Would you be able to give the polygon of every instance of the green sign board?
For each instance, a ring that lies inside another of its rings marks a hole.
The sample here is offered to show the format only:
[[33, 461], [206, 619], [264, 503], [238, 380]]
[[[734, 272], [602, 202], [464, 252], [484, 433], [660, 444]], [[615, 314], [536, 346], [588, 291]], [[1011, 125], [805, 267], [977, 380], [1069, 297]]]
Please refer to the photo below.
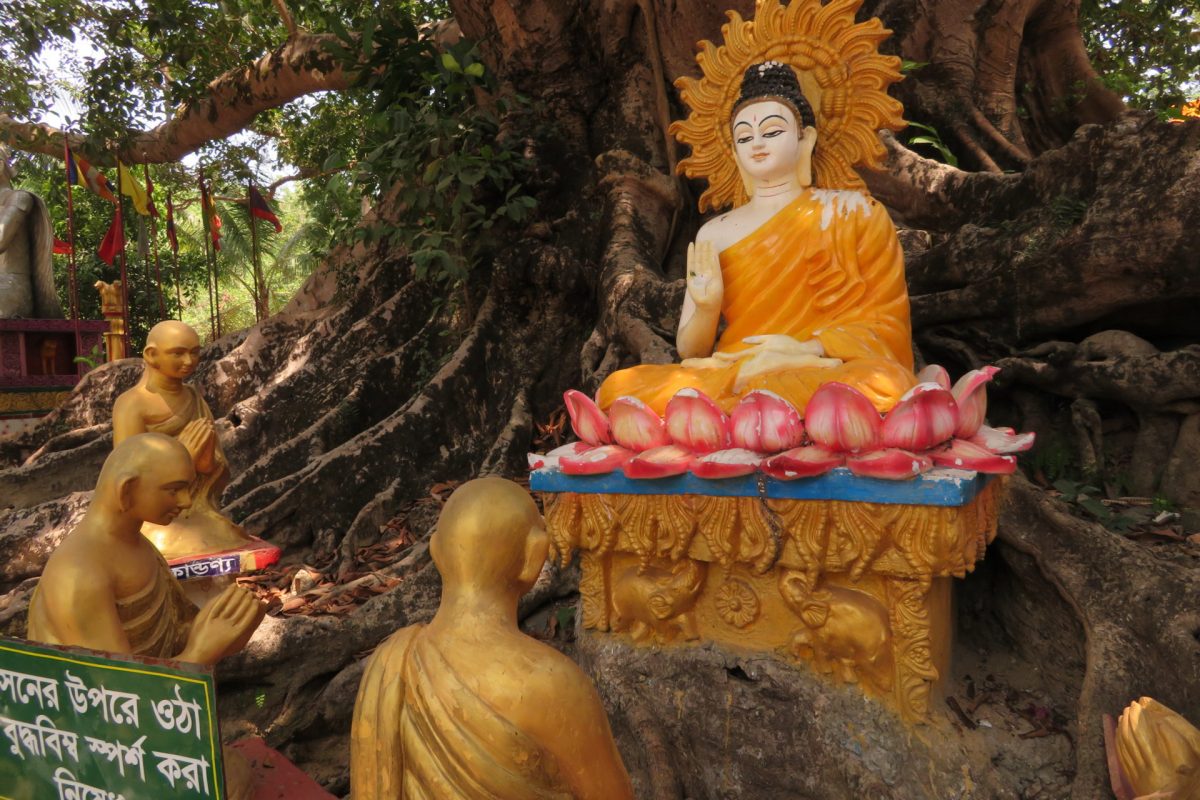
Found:
[[225, 797], [213, 674], [183, 669], [177, 663], [123, 656], [106, 657], [92, 651], [35, 644], [0, 637], [0, 800], [164, 800], [168, 798], [211, 798], [221, 800]]

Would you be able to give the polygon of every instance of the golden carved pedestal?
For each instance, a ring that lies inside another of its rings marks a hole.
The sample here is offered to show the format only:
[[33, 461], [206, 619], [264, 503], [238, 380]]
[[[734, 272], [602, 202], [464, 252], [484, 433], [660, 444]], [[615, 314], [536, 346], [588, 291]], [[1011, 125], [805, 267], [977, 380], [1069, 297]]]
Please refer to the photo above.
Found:
[[[952, 491], [937, 498], [940, 505], [927, 505], [917, 481], [893, 489], [884, 482], [830, 475], [830, 496], [853, 497], [881, 487], [890, 494], [889, 502], [848, 499], [779, 497], [797, 491], [768, 491], [766, 479], [743, 478], [745, 491], [721, 496], [680, 491], [660, 494], [618, 493], [623, 484], [640, 493], [663, 481], [629, 481], [616, 475], [597, 480], [535, 471], [531, 487], [543, 492], [546, 524], [562, 561], [581, 550], [583, 625], [589, 630], [623, 632], [648, 645], [706, 640], [805, 661], [837, 681], [856, 683], [866, 692], [890, 702], [907, 722], [920, 722], [928, 714], [941, 677], [947, 674], [953, 631], [951, 580], [971, 572], [995, 534], [998, 502], [1004, 482], [959, 472], [940, 480], [955, 484], [961, 505]], [[729, 493], [729, 480], [709, 483]], [[940, 476], [918, 478], [928, 485]], [[903, 503], [907, 491], [915, 502]]]

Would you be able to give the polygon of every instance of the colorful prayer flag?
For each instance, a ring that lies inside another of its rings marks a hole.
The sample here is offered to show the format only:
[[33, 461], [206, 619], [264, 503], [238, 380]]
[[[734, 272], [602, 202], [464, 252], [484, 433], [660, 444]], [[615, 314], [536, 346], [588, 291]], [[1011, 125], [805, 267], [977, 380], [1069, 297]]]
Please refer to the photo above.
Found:
[[173, 253], [178, 254], [179, 248], [174, 218], [174, 211], [170, 193], [168, 190], [167, 199], [166, 233]]
[[249, 208], [252, 216], [272, 223], [275, 229], [276, 233], [281, 233], [283, 229], [281, 223], [276, 215], [271, 209], [266, 200], [254, 185], [249, 186]]
[[115, 210], [113, 221], [100, 246], [98, 253], [99, 258], [111, 266], [124, 249], [125, 245], [124, 226], [119, 203]]
[[215, 252], [219, 252], [221, 248], [220, 241], [220, 231], [222, 224], [203, 180], [201, 180], [200, 185], [202, 209], [201, 207], [202, 219], [209, 232]]
[[53, 243], [53, 254], [64, 255], [70, 255], [72, 252], [72, 246], [67, 242], [63, 241], [54, 236]]
[[137, 213], [144, 216], [151, 215], [148, 197], [145, 190], [129, 172], [124, 164], [118, 163], [119, 183], [120, 192], [129, 197], [134, 208]]
[[107, 178], [88, 162], [80, 156], [76, 155], [68, 148], [66, 152], [67, 168], [67, 179], [70, 184], [84, 187], [106, 200], [116, 204], [117, 200], [110, 188]]
[[148, 200], [149, 211], [152, 218], [159, 219], [159, 214], [155, 206], [153, 198], [154, 186], [151, 180], [148, 167], [148, 165], [144, 167], [145, 171], [145, 177], [146, 193]]

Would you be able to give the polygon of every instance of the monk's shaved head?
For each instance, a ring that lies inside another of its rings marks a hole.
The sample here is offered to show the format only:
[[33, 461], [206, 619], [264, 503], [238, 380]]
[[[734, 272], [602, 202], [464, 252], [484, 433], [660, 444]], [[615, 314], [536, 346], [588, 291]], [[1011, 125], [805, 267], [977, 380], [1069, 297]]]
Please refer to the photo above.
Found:
[[[533, 582], [524, 572], [532, 568], [540, 571], [548, 542], [537, 507], [526, 490], [511, 481], [495, 478], [482, 478], [467, 482], [454, 491], [440, 514], [431, 545], [431, 553], [447, 587], [473, 583], [483, 588], [511, 588], [519, 583]], [[529, 561], [538, 561], [534, 567], [530, 567]], [[540, 548], [540, 560], [535, 551]]]
[[97, 494], [112, 490], [128, 477], [164, 479], [177, 476], [190, 481], [194, 475], [191, 457], [186, 448], [175, 438], [159, 433], [143, 433], [128, 438], [115, 447], [104, 462], [97, 484]]
[[189, 348], [199, 346], [199, 336], [193, 328], [184, 322], [176, 320], [164, 320], [153, 327], [147, 336], [146, 347], [166, 348], [172, 346], [184, 346]]

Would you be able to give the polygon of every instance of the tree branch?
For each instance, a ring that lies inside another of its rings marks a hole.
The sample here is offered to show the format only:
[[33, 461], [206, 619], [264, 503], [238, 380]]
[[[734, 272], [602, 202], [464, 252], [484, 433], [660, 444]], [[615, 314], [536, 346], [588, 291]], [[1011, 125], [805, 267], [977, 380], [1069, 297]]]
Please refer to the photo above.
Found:
[[[324, 43], [336, 40], [331, 34], [298, 34], [250, 65], [230, 70], [210, 83], [208, 95], [198, 102], [185, 104], [172, 119], [150, 130], [134, 134], [129, 144], [121, 149], [120, 158], [127, 164], [175, 162], [211, 141], [226, 138], [246, 128], [261, 111], [280, 106], [298, 97], [319, 91], [346, 89], [353, 79], [332, 54], [324, 49]], [[110, 162], [111, 154], [88, 152], [82, 136], [65, 132], [41, 123], [22, 123], [0, 113], [0, 140], [19, 150], [62, 156], [64, 140], [102, 165]]]

